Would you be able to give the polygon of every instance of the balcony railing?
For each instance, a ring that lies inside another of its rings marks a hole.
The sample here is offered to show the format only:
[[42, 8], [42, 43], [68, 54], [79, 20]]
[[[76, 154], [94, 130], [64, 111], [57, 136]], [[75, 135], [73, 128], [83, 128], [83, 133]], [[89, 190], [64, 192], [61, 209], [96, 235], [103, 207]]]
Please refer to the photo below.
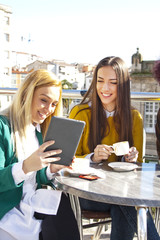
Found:
[[[131, 92], [131, 99], [135, 101], [145, 102], [146, 101], [160, 101], [160, 92]], [[86, 90], [77, 90], [63, 89], [62, 96], [65, 99], [82, 99], [83, 95], [85, 94]], [[16, 93], [17, 89], [18, 88], [0, 88], [0, 95], [14, 95]]]
[[[86, 92], [86, 90], [71, 90], [65, 89], [62, 91], [62, 95], [64, 107], [64, 116], [68, 116], [69, 113], [72, 107], [76, 104], [80, 102]], [[131, 101], [136, 103], [136, 107], [138, 103], [153, 102], [160, 102], [160, 92], [131, 92]], [[13, 95], [16, 93], [17, 89], [15, 88], [0, 88], [0, 109], [3, 109], [5, 104], [7, 105], [5, 106], [9, 105], [12, 100]], [[157, 156], [148, 154], [145, 157], [146, 160], [157, 161], [159, 161], [158, 160]], [[4, 97], [7, 96], [7, 98]]]

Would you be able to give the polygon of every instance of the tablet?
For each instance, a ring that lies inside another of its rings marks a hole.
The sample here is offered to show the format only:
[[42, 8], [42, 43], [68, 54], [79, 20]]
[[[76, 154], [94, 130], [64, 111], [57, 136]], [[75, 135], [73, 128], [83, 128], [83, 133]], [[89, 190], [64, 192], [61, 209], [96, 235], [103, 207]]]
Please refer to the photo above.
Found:
[[54, 144], [48, 147], [45, 151], [51, 150], [62, 149], [62, 153], [52, 156], [54, 157], [58, 156], [62, 158], [58, 161], [54, 162], [51, 163], [56, 164], [58, 164], [68, 166], [70, 165], [76, 152], [85, 124], [85, 122], [83, 121], [76, 120], [65, 118], [64, 118], [53, 116], [51, 119], [51, 121], [45, 138], [45, 142], [50, 140], [54, 140], [55, 142]]

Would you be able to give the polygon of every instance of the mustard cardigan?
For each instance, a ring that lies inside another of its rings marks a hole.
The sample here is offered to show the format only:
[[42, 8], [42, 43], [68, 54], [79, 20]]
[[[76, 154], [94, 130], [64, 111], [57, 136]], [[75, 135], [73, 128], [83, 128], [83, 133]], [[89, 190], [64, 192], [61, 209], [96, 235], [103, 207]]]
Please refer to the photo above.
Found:
[[[77, 149], [76, 156], [78, 157], [82, 157], [82, 158], [91, 153], [88, 147], [88, 139], [90, 127], [90, 123], [91, 113], [89, 106], [86, 104], [84, 105], [77, 105], [72, 109], [70, 113], [69, 118], [79, 120], [85, 121], [86, 123], [79, 145]], [[135, 146], [139, 153], [138, 158], [138, 162], [143, 162], [142, 154], [143, 148], [143, 122], [142, 118], [140, 114], [137, 110], [133, 109], [132, 112], [133, 130], [132, 128], [134, 146]], [[104, 137], [101, 142], [101, 144], [111, 145], [114, 143], [119, 142], [119, 138], [115, 128], [113, 117], [109, 117], [108, 120], [109, 125], [111, 130], [109, 134]], [[109, 162], [113, 162], [117, 160], [115, 154], [111, 154], [108, 159]], [[83, 110], [81, 111], [79, 113], [79, 110]]]

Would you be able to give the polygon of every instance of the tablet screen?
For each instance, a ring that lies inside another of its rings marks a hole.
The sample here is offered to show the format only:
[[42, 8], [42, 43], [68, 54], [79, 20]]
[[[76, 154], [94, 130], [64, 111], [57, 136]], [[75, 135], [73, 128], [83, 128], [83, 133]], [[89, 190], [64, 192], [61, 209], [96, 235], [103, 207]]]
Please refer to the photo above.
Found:
[[68, 166], [70, 165], [75, 154], [85, 125], [85, 122], [66, 118], [62, 118], [54, 116], [53, 116], [50, 123], [45, 139], [45, 142], [50, 140], [54, 140], [55, 142], [54, 144], [48, 147], [45, 151], [58, 149], [62, 149], [62, 153], [53, 156], [53, 157], [58, 156], [62, 158], [58, 161], [52, 163], [54, 164], [58, 164]]

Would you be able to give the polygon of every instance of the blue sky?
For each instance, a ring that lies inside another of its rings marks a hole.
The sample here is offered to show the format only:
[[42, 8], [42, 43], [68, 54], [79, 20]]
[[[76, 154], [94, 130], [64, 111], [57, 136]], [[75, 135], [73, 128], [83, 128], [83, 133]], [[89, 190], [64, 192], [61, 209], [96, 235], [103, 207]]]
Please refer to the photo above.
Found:
[[138, 46], [144, 60], [155, 60], [160, 58], [160, 32], [159, 30], [160, 0], [117, 0], [113, 1], [109, 0], [80, 0], [82, 1], [71, 0], [0, 0], [0, 4], [8, 5], [12, 7], [13, 40], [15, 41], [15, 48], [19, 47], [18, 40], [19, 36], [23, 35], [26, 39], [31, 38], [31, 43], [27, 44], [28, 49], [34, 53], [51, 59], [54, 58], [64, 60], [68, 62], [81, 62], [95, 64], [104, 57], [112, 55], [120, 56], [130, 67], [131, 61], [131, 55], [136, 52]]

